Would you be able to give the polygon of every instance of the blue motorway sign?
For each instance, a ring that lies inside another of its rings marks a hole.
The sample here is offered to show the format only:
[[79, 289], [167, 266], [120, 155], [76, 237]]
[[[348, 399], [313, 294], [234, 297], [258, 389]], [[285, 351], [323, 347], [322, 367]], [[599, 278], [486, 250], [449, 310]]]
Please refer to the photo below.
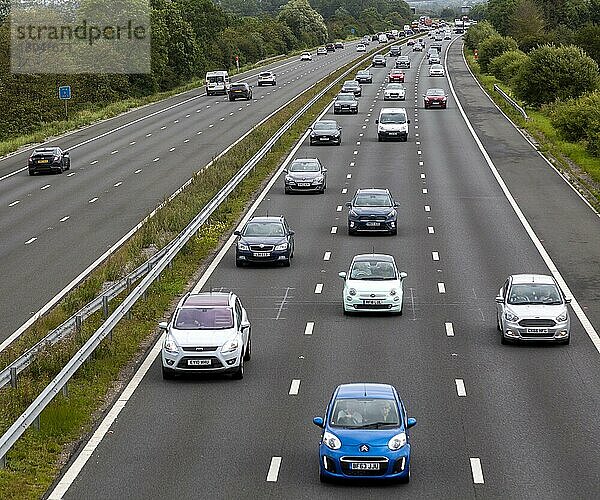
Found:
[[63, 100], [66, 99], [71, 99], [71, 87], [69, 86], [63, 86], [59, 87], [59, 98]]

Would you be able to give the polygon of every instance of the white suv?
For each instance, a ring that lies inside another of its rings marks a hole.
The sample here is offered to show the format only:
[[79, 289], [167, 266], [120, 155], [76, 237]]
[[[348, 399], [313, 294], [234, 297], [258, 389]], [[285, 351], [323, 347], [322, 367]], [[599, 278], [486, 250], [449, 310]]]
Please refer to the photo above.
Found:
[[258, 86], [267, 85], [276, 85], [276, 74], [270, 71], [266, 71], [264, 72], [259, 73], [258, 78]]
[[213, 373], [232, 373], [234, 378], [241, 379], [244, 374], [244, 362], [251, 359], [251, 325], [238, 297], [232, 293], [203, 292], [198, 294], [187, 294], [179, 303], [169, 322], [159, 323], [160, 328], [166, 331], [162, 352], [162, 373], [164, 379], [171, 379], [177, 374], [206, 372]]
[[381, 141], [386, 138], [393, 139], [398, 139], [406, 143], [408, 137], [410, 120], [407, 117], [406, 108], [382, 108], [380, 112], [379, 117], [376, 121], [377, 127], [378, 141]]

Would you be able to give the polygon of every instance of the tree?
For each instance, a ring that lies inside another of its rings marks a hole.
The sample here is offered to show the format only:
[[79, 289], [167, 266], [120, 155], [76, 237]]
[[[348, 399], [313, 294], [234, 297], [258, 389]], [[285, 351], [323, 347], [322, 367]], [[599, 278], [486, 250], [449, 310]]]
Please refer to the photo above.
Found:
[[482, 21], [476, 25], [469, 28], [465, 36], [465, 43], [467, 47], [472, 50], [477, 49], [482, 41], [492, 36], [498, 35], [498, 33], [491, 24], [487, 21]]
[[600, 156], [600, 90], [587, 93], [576, 99], [570, 99], [563, 102], [559, 101], [552, 107], [551, 114], [551, 120], [553, 125], [565, 139], [575, 142], [578, 141], [584, 141], [589, 152], [595, 156]]
[[584, 50], [585, 53], [591, 57], [600, 65], [600, 25], [590, 23], [578, 29], [573, 36], [573, 42]]
[[487, 17], [494, 27], [500, 34], [505, 35], [510, 34], [510, 20], [513, 14], [518, 1], [519, 0], [489, 0], [487, 10]]
[[524, 40], [538, 38], [544, 34], [545, 22], [541, 11], [537, 4], [532, 0], [519, 0], [515, 7], [513, 12], [509, 20], [509, 28], [510, 34], [519, 44]]
[[487, 72], [490, 61], [508, 51], [517, 50], [518, 47], [516, 41], [509, 37], [503, 37], [499, 35], [494, 35], [482, 41], [479, 47], [479, 57], [478, 61], [482, 71]]
[[518, 72], [520, 68], [529, 57], [523, 52], [519, 50], [509, 50], [491, 60], [488, 66], [488, 71], [497, 78], [502, 81], [509, 84]]
[[281, 9], [278, 19], [290, 27], [295, 36], [307, 46], [312, 46], [324, 43], [328, 38], [328, 31], [322, 16], [311, 7], [307, 0], [289, 0]]
[[474, 20], [479, 21], [484, 20], [487, 16], [487, 3], [479, 3], [472, 6], [469, 13], [469, 17]]

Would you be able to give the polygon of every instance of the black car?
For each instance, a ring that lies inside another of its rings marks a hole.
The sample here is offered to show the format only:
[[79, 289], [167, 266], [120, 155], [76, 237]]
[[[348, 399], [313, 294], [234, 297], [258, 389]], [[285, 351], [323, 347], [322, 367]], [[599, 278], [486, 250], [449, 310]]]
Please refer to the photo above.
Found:
[[348, 234], [352, 235], [358, 232], [386, 232], [396, 236], [397, 232], [397, 213], [396, 208], [399, 205], [393, 199], [388, 189], [369, 188], [357, 190], [352, 201], [345, 204], [349, 208], [348, 217]]
[[344, 49], [344, 44], [341, 42], [336, 42], [335, 44], [335, 48], [338, 49]]
[[352, 93], [357, 97], [361, 97], [362, 93], [362, 89], [358, 81], [356, 80], [349, 80], [344, 82], [342, 87], [341, 92], [346, 93]]
[[356, 81], [357, 81], [362, 84], [363, 83], [373, 83], [373, 74], [368, 70], [359, 70], [356, 75]]
[[351, 113], [358, 114], [358, 101], [353, 93], [339, 93], [334, 102], [334, 114], [347, 113]]
[[382, 67], [386, 67], [386, 60], [384, 56], [382, 55], [375, 55], [372, 59], [372, 66], [375, 67], [380, 66]]
[[315, 123], [311, 129], [311, 132], [309, 138], [310, 145], [319, 144], [332, 144], [340, 145], [342, 138], [341, 133], [342, 127], [339, 127], [335, 120], [320, 120]]
[[325, 45], [327, 52], [335, 52], [336, 49], [334, 43], [329, 43]]
[[233, 232], [238, 238], [236, 245], [236, 266], [240, 267], [247, 263], [281, 263], [285, 266], [289, 266], [294, 255], [294, 232], [289, 227], [283, 216], [275, 217], [252, 217], [246, 224], [242, 230]]
[[250, 85], [246, 83], [231, 83], [229, 91], [229, 100], [232, 101], [239, 98], [248, 100], [252, 100], [252, 89]]
[[317, 158], [301, 158], [294, 159], [287, 169], [284, 170], [285, 175], [284, 182], [284, 188], [285, 194], [296, 192], [314, 192], [323, 194], [327, 187], [327, 170]]
[[29, 175], [34, 175], [37, 173], [61, 173], [66, 170], [70, 170], [70, 159], [69, 152], [61, 150], [59, 147], [49, 147], [45, 148], [35, 149], [28, 159], [28, 169]]

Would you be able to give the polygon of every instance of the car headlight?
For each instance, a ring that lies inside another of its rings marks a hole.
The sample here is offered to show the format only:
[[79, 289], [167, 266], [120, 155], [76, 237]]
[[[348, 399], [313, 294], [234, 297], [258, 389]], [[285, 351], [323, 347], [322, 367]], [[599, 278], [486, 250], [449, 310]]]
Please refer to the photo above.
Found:
[[238, 242], [238, 249], [244, 251], [248, 251], [249, 249], [248, 245], [244, 243], [240, 242]]
[[54, 156], [53, 161], [58, 161], [60, 158], [60, 156]]
[[285, 250], [288, 248], [288, 243], [286, 242], [279, 244], [275, 247], [275, 250], [280, 250], [278, 251]]
[[394, 287], [393, 289], [389, 290], [391, 291], [389, 292], [391, 296], [392, 296], [396, 295], [397, 291]]
[[323, 435], [322, 442], [329, 448], [333, 450], [335, 450], [340, 449], [342, 444], [341, 443], [340, 439], [338, 437], [331, 433], [326, 431]]
[[313, 179], [312, 183], [315, 184], [320, 184], [324, 181], [324, 177], [322, 176], [320, 176]]
[[290, 176], [286, 176], [284, 181], [287, 183], [294, 184], [295, 184], [295, 180]]
[[173, 338], [168, 336], [165, 340], [164, 344], [164, 348], [166, 352], [173, 353], [177, 353], [179, 349], [174, 339]]
[[240, 347], [240, 343], [239, 339], [235, 338], [230, 340], [229, 340], [222, 345], [221, 352], [223, 353], [227, 353], [235, 351]]
[[351, 209], [348, 214], [349, 217], [354, 218], [358, 217], [358, 215], [355, 211]]
[[556, 321], [559, 322], [564, 322], [566, 321], [568, 316], [567, 311], [565, 311], [556, 318]]
[[392, 218], [396, 217], [396, 210], [392, 210], [385, 216], [388, 218]]
[[393, 451], [396, 451], [403, 447], [406, 443], [407, 441], [406, 436], [407, 435], [403, 432], [394, 436], [389, 440], [388, 444], [388, 448]]
[[515, 314], [510, 311], [506, 310], [508, 311], [505, 311], [505, 319], [511, 322], [516, 322], [520, 319]]
[[356, 289], [352, 288], [349, 289], [349, 293], [351, 296], [355, 296], [357, 292], [356, 293]]

